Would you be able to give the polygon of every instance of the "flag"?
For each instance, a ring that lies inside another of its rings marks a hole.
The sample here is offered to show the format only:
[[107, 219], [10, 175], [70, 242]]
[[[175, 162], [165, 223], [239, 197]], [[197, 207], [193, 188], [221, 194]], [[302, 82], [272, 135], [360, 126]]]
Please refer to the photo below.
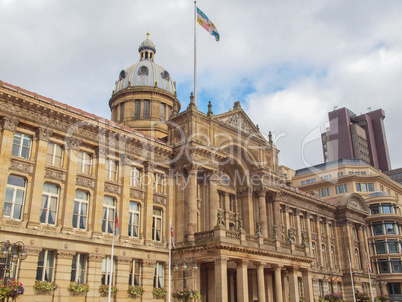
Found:
[[174, 250], [175, 247], [174, 238], [174, 234], [171, 222], [170, 224], [171, 238], [171, 245]]
[[203, 12], [197, 7], [196, 9], [197, 11], [197, 22], [212, 35], [215, 37], [216, 41], [219, 41], [220, 37], [218, 31], [215, 26]]
[[115, 235], [117, 236], [118, 234], [119, 224], [118, 222], [117, 209], [115, 211]]
[[370, 263], [368, 259], [367, 262], [367, 270], [368, 274], [372, 274], [371, 273]]

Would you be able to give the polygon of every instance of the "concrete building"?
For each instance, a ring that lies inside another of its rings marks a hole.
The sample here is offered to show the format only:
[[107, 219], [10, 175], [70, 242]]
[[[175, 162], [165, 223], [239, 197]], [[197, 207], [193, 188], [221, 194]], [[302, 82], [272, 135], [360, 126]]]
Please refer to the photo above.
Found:
[[387, 175], [393, 180], [400, 184], [402, 184], [402, 168], [397, 168], [399, 169], [394, 169], [384, 172], [385, 175]]
[[382, 171], [387, 171], [391, 168], [384, 124], [385, 113], [382, 109], [374, 110], [358, 116], [346, 108], [340, 108], [328, 113], [329, 119], [329, 128], [322, 135], [322, 141], [324, 157], [325, 162], [341, 159], [360, 159], [365, 162]]
[[[370, 214], [367, 218], [367, 227], [365, 231], [368, 237], [368, 246], [374, 280], [382, 280], [386, 285], [376, 283], [377, 294], [388, 292], [393, 301], [402, 301], [401, 289], [402, 285], [402, 225], [401, 206], [402, 186], [378, 170], [360, 160], [352, 160], [340, 160], [326, 163], [308, 168], [297, 170], [293, 181], [293, 185], [332, 204], [338, 204], [348, 195], [357, 193], [362, 196], [370, 209]], [[363, 256], [360, 260], [359, 268], [366, 266], [366, 260]], [[358, 240], [358, 229], [353, 228], [353, 239]]]
[[[0, 106], [1, 124], [0, 147], [0, 221], [0, 241], [23, 242], [28, 255], [26, 260], [15, 262], [10, 275], [25, 284], [26, 291], [20, 301], [105, 301], [98, 291], [100, 285], [109, 283], [110, 263], [114, 263], [113, 283], [118, 289], [113, 301], [131, 301], [127, 291], [130, 285], [142, 285], [145, 291], [138, 301], [154, 301], [153, 289], [168, 287], [170, 222], [171, 217], [176, 247], [172, 252], [172, 289], [186, 287], [200, 291], [203, 301], [224, 301], [297, 302], [301, 296], [309, 302], [332, 291], [341, 291], [349, 301], [352, 296], [352, 286], [348, 272], [349, 264], [346, 251], [353, 250], [352, 265], [356, 271], [355, 287], [363, 291], [369, 284], [365, 266], [360, 265], [367, 254], [365, 221], [370, 209], [359, 193], [348, 194], [337, 205], [289, 186], [291, 170], [278, 164], [278, 151], [271, 138], [265, 139], [237, 101], [229, 112], [214, 115], [210, 104], [207, 114], [198, 110], [192, 96], [186, 109], [180, 112], [181, 103], [176, 97], [176, 87], [167, 71], [155, 63], [156, 46], [147, 38], [139, 47], [140, 61], [120, 73], [110, 102], [112, 120], [108, 120], [4, 82], [0, 82]], [[33, 291], [35, 280], [57, 282], [58, 288], [46, 295]], [[88, 284], [91, 290], [84, 296], [72, 296], [67, 289], [71, 281]], [[119, 222], [119, 232], [115, 239], [114, 258], [111, 253], [115, 215]]]

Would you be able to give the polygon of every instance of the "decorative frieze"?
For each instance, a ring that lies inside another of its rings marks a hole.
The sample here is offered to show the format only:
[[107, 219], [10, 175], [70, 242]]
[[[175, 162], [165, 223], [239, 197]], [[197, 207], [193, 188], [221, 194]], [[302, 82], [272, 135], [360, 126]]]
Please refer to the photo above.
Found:
[[76, 179], [76, 185], [85, 187], [94, 188], [95, 184], [95, 181], [93, 179], [81, 176], [77, 176]]
[[10, 170], [12, 170], [24, 173], [32, 174], [34, 169], [33, 165], [32, 164], [20, 162], [16, 160], [12, 159], [10, 163]]
[[130, 191], [130, 198], [134, 198], [138, 199], [143, 200], [144, 193], [143, 192], [133, 188], [131, 188]]
[[95, 254], [90, 254], [89, 257], [89, 261], [92, 262], [102, 262], [105, 257], [106, 256]]
[[107, 183], [106, 184], [105, 182], [104, 187], [105, 192], [107, 192], [115, 194], [120, 194], [120, 187], [118, 185]]
[[45, 178], [47, 178], [60, 181], [65, 181], [65, 173], [60, 171], [55, 170], [47, 168], [45, 170]]
[[155, 195], [154, 196], [153, 202], [156, 204], [158, 204], [165, 205], [166, 203], [166, 197]]
[[71, 137], [67, 137], [65, 138], [67, 150], [69, 150], [70, 149], [79, 151], [82, 140], [75, 138]]
[[36, 137], [40, 140], [48, 142], [50, 138], [53, 133], [53, 130], [44, 128], [42, 127], [40, 127], [36, 129]]
[[18, 126], [19, 121], [18, 119], [5, 116], [1, 120], [1, 125], [2, 129], [7, 130], [13, 132], [15, 131], [17, 124]]
[[57, 254], [57, 258], [60, 259], [73, 259], [73, 258], [75, 254], [74, 252], [60, 251], [58, 251]]

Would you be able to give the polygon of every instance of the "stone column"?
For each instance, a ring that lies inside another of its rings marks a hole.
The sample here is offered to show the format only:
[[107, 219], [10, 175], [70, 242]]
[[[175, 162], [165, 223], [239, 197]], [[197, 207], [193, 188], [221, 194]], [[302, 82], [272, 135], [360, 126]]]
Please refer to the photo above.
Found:
[[363, 268], [364, 273], [367, 273], [367, 265], [364, 265], [366, 262], [368, 258], [367, 259], [367, 254], [365, 241], [363, 229], [364, 226], [363, 225], [359, 225], [357, 228], [359, 244], [360, 258], [361, 267]]
[[261, 225], [261, 232], [264, 238], [267, 238], [268, 236], [267, 214], [266, 203], [266, 190], [262, 189], [261, 188], [258, 192], [259, 212], [260, 217], [259, 218]]
[[[48, 143], [53, 131], [51, 130], [39, 127], [36, 131], [36, 137], [37, 141], [35, 155], [35, 163], [33, 175], [32, 179], [32, 183], [37, 185], [32, 185], [31, 200], [42, 200], [42, 194], [44, 181], [47, 152]], [[31, 228], [36, 226], [40, 224], [40, 203], [34, 205], [32, 204], [29, 205], [29, 220], [28, 227]]]
[[95, 169], [95, 185], [93, 201], [92, 209], [91, 210], [92, 214], [88, 222], [88, 229], [92, 231], [92, 236], [95, 237], [102, 235], [102, 228], [103, 206], [104, 193], [105, 173], [105, 160], [106, 152], [104, 146], [100, 146], [96, 148], [95, 153], [94, 167]]
[[284, 301], [282, 297], [282, 281], [281, 270], [282, 266], [277, 266], [274, 268], [275, 286], [275, 302], [282, 302]]
[[60, 222], [61, 227], [62, 225], [62, 232], [64, 233], [72, 230], [72, 223], [74, 204], [75, 194], [77, 179], [77, 161], [79, 148], [82, 141], [78, 139], [69, 137], [71, 138], [66, 138], [66, 150], [67, 158], [66, 162], [67, 170], [64, 194], [64, 198], [60, 200], [59, 212], [61, 217]]
[[299, 302], [298, 280], [297, 273], [297, 268], [294, 267], [290, 270], [289, 275], [289, 287], [290, 293], [289, 291], [290, 300], [288, 301], [293, 302]]
[[217, 223], [217, 210], [218, 206], [217, 201], [217, 185], [218, 175], [216, 171], [213, 171], [209, 176], [209, 229], [213, 229], [214, 227]]
[[314, 221], [317, 233], [317, 238], [316, 253], [318, 257], [318, 261], [319, 267], [323, 267], [323, 263], [322, 246], [322, 242], [320, 230], [320, 221], [318, 217], [316, 215], [314, 218]]
[[265, 302], [265, 288], [264, 268], [264, 264], [260, 263], [256, 263], [257, 267], [257, 274], [258, 292], [258, 301], [261, 302]]
[[197, 166], [190, 166], [188, 170], [188, 185], [187, 192], [188, 214], [188, 242], [194, 242], [195, 240], [194, 235], [197, 231]]
[[237, 266], [237, 295], [238, 301], [248, 301], [249, 297], [248, 288], [248, 274], [247, 270], [248, 260], [239, 260], [236, 262]]
[[244, 221], [244, 227], [245, 231], [249, 234], [254, 234], [255, 232], [255, 227], [254, 216], [253, 205], [252, 188], [247, 187], [243, 187], [242, 189], [241, 187], [242, 209], [242, 214]]
[[329, 221], [326, 218], [325, 220], [325, 227], [326, 239], [326, 243], [327, 259], [328, 259], [327, 263], [327, 267], [329, 267], [332, 269], [334, 269], [335, 265], [335, 263], [333, 263], [331, 252], [331, 241]]
[[219, 259], [215, 259], [215, 265], [214, 269], [215, 273], [215, 301], [219, 301], [226, 302], [228, 301], [228, 293], [227, 272], [227, 259], [225, 258], [217, 258]]
[[118, 301], [121, 299], [127, 299], [128, 295], [127, 291], [128, 289], [129, 283], [128, 285], [129, 279], [129, 269], [131, 262], [132, 264], [132, 259], [130, 258], [118, 257], [116, 263], [117, 261], [116, 268], [116, 277], [115, 275], [116, 285], [118, 289], [119, 289], [116, 296], [116, 300]]
[[87, 297], [87, 301], [99, 301], [100, 293], [99, 295], [98, 289], [101, 283], [102, 263], [102, 262], [105, 257], [106, 256], [95, 254], [93, 255], [89, 255], [89, 260], [87, 266], [88, 273], [87, 274], [87, 283], [89, 286], [91, 290], [88, 292]]
[[271, 271], [267, 273], [266, 278], [266, 283], [267, 293], [266, 297], [267, 297], [266, 301], [269, 302], [274, 302], [273, 288], [273, 271], [272, 273]]
[[297, 244], [301, 244], [302, 243], [301, 228], [300, 214], [300, 210], [298, 209], [296, 209], [295, 214], [295, 218], [297, 233], [297, 238], [296, 242]]
[[304, 297], [306, 302], [314, 302], [314, 298], [312, 280], [312, 274], [310, 270], [308, 269], [303, 269], [302, 272], [302, 279], [303, 285]]
[[20, 266], [19, 281], [24, 284], [25, 291], [24, 295], [29, 296], [34, 296], [34, 291], [33, 287], [35, 283], [36, 277], [38, 258], [39, 254], [42, 250], [39, 248], [31, 248], [26, 246], [27, 257], [24, 261], [20, 261]]
[[55, 297], [54, 301], [64, 301], [69, 300], [69, 294], [66, 288], [70, 285], [71, 274], [72, 260], [75, 253], [73, 252], [58, 251], [56, 260], [54, 280], [57, 280], [58, 287], [55, 291], [54, 295]]
[[313, 252], [311, 246], [312, 248], [312, 238], [311, 233], [312, 231], [310, 221], [310, 213], [306, 212], [305, 216], [306, 222], [306, 229], [307, 239], [307, 243], [310, 249], [310, 254], [311, 258], [313, 256]]
[[[8, 171], [10, 164], [10, 160], [12, 153], [13, 140], [14, 136], [15, 129], [20, 120], [8, 117], [3, 117], [1, 120], [1, 125], [2, 133], [0, 139], [0, 183], [3, 184], [0, 188], [0, 196], [2, 196], [0, 206], [0, 219], [4, 218], [3, 217], [4, 203], [4, 199], [9, 172]], [[28, 198], [26, 198], [25, 202], [28, 203]]]
[[131, 158], [126, 155], [122, 155], [120, 158], [121, 165], [120, 182], [122, 184], [120, 198], [119, 203], [117, 208], [119, 220], [120, 230], [118, 235], [122, 241], [128, 239], [128, 234], [127, 227], [129, 223], [129, 211], [131, 195], [130, 194], [130, 182]]
[[[155, 177], [154, 173], [155, 167], [155, 163], [147, 161], [144, 166], [145, 185], [144, 206], [144, 222], [142, 225], [144, 226], [145, 244], [148, 245], [153, 242], [152, 237], [153, 210], [154, 205], [153, 201], [154, 195]], [[160, 241], [164, 241], [164, 237], [162, 232]], [[164, 219], [162, 219], [162, 223], [164, 223]]]
[[281, 224], [281, 213], [279, 200], [278, 195], [274, 197], [273, 204], [273, 215], [274, 225], [276, 226], [277, 230], [277, 238], [280, 238], [279, 234], [282, 233]]
[[153, 281], [154, 271], [155, 261], [149, 261], [147, 260], [143, 262], [142, 271], [142, 284], [144, 288], [145, 292], [142, 296], [142, 301], [153, 301], [153, 296], [152, 292], [153, 288]]

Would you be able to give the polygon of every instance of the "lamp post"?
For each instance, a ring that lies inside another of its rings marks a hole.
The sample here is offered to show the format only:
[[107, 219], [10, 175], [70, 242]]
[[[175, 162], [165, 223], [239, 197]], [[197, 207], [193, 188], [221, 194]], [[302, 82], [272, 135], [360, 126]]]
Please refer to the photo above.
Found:
[[197, 272], [198, 268], [196, 261], [194, 258], [190, 259], [183, 258], [178, 260], [174, 262], [174, 266], [173, 268], [174, 272], [178, 273], [180, 271], [184, 272], [183, 273], [183, 288], [188, 288], [187, 279], [189, 277], [188, 275], [190, 271]]
[[379, 276], [377, 276], [375, 280], [373, 282], [374, 284], [378, 284], [380, 289], [380, 293], [382, 297], [383, 295], [383, 291], [382, 286], [386, 284], [387, 282]]
[[14, 243], [10, 243], [10, 242], [11, 241], [7, 240], [5, 241], [0, 243], [2, 246], [0, 253], [0, 258], [5, 259], [4, 276], [4, 284], [7, 284], [7, 282], [10, 276], [11, 266], [11, 262], [15, 263], [19, 260], [23, 261], [27, 258], [27, 254], [25, 250], [25, 246], [23, 242], [22, 241], [18, 241]]
[[338, 283], [340, 280], [340, 278], [336, 276], [331, 272], [330, 273], [328, 277], [325, 276], [325, 274], [323, 280], [328, 281], [330, 283], [331, 287], [331, 293], [334, 293], [333, 285], [333, 281], [334, 282]]

